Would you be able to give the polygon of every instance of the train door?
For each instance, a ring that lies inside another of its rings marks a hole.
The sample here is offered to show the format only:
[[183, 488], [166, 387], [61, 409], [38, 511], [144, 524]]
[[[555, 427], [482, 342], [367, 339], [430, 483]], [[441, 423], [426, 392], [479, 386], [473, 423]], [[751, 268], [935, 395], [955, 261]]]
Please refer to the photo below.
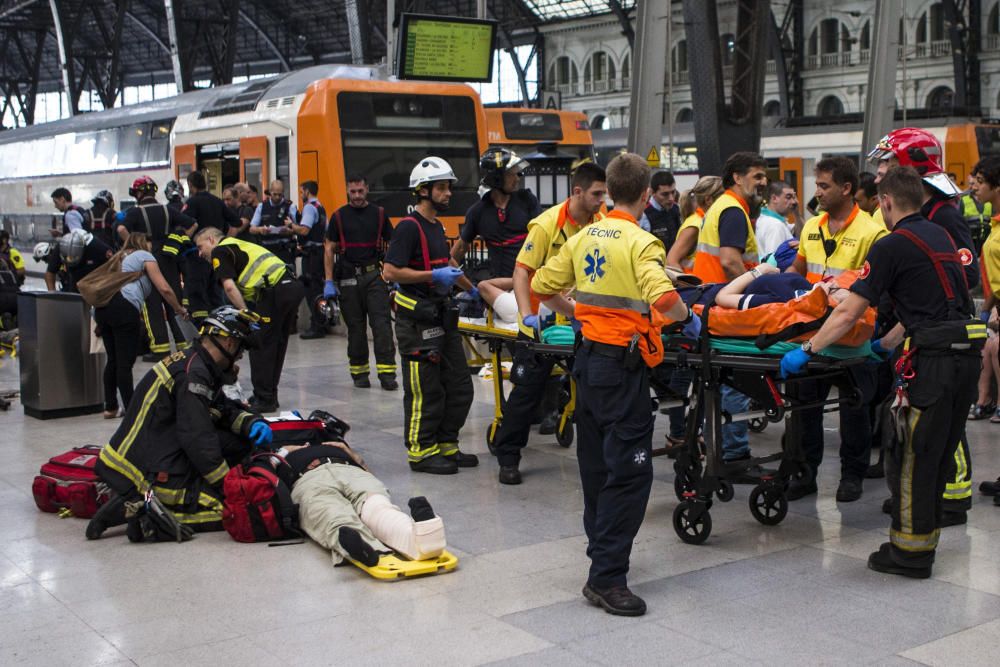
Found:
[[239, 140], [239, 159], [241, 182], [255, 186], [258, 193], [263, 193], [269, 184], [268, 177], [268, 137], [246, 137]]
[[240, 181], [241, 174], [240, 147], [240, 142], [225, 142], [227, 143], [205, 144], [197, 147], [197, 161], [199, 170], [203, 171], [205, 175], [209, 192], [221, 198], [223, 187]]

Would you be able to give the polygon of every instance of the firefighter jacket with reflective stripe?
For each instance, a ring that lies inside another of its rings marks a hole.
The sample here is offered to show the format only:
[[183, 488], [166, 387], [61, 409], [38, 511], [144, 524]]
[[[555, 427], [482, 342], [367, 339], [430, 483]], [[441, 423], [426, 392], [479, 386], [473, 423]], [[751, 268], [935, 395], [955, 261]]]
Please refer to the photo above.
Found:
[[[139, 383], [121, 424], [101, 453], [100, 459], [107, 467], [143, 493], [153, 485], [160, 489], [182, 489], [200, 476], [210, 485], [218, 486], [229, 469], [224, 457], [217, 429], [223, 428], [246, 438], [253, 422], [259, 419], [222, 395], [223, 376], [206, 350], [197, 343], [187, 350], [175, 353], [155, 365]], [[127, 487], [113, 479], [108, 481], [121, 493], [128, 491]], [[165, 497], [167, 504], [179, 504], [177, 498]]]
[[811, 218], [804, 224], [800, 237], [798, 256], [806, 263], [806, 279], [813, 284], [828, 276], [837, 276], [845, 271], [861, 269], [872, 245], [875, 241], [889, 233], [885, 227], [875, 222], [855, 204], [845, 223], [835, 234], [831, 234], [829, 228], [829, 217], [827, 212]]
[[535, 273], [531, 283], [532, 291], [541, 295], [552, 295], [575, 286], [575, 316], [581, 322], [583, 336], [591, 341], [618, 346], [627, 346], [635, 334], [640, 334], [640, 348], [648, 365], [653, 366], [663, 359], [659, 328], [668, 321], [652, 306], [674, 290], [664, 270], [666, 254], [662, 243], [651, 234], [641, 229], [635, 219], [620, 211], [611, 211], [607, 217], [586, 227], [566, 243], [562, 250]]
[[236, 268], [240, 271], [236, 281], [238, 287], [245, 298], [251, 301], [256, 301], [260, 289], [276, 285], [284, 276], [286, 272], [286, 266], [282, 260], [262, 246], [235, 238], [228, 237], [219, 242], [218, 246], [235, 245], [249, 257], [246, 266]]
[[706, 213], [699, 235], [693, 273], [709, 284], [729, 281], [720, 261], [720, 236], [719, 223], [723, 211], [734, 208], [742, 211], [746, 224], [746, 241], [742, 257], [745, 269], [750, 270], [759, 263], [755, 233], [749, 215], [748, 203], [731, 190], [727, 190], [712, 205]]

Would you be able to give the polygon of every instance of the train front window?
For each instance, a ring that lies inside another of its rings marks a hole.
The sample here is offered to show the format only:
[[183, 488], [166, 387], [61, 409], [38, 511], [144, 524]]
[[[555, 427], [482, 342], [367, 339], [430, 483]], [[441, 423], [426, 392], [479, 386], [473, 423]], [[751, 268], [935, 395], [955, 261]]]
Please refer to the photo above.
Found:
[[441, 157], [449, 162], [459, 181], [453, 188], [451, 211], [464, 213], [475, 201], [478, 182], [478, 140], [474, 101], [468, 97], [382, 94], [344, 91], [337, 95], [345, 174], [363, 174], [370, 186], [370, 200], [385, 207], [389, 216], [399, 217], [407, 214], [412, 201], [409, 191], [409, 173], [420, 160], [430, 155]]
[[563, 137], [560, 116], [553, 114], [514, 112], [502, 112], [502, 120], [505, 134], [509, 140], [561, 141]]

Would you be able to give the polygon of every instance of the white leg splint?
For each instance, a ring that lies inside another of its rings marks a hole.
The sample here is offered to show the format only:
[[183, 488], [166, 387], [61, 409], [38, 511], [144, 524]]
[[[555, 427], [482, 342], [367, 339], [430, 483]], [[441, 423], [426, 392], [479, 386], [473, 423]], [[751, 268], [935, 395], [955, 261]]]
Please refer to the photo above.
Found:
[[362, 521], [381, 542], [411, 560], [426, 560], [440, 556], [446, 547], [444, 527], [440, 517], [415, 523], [411, 516], [392, 504], [388, 497], [380, 494], [369, 494], [365, 500], [360, 516]]

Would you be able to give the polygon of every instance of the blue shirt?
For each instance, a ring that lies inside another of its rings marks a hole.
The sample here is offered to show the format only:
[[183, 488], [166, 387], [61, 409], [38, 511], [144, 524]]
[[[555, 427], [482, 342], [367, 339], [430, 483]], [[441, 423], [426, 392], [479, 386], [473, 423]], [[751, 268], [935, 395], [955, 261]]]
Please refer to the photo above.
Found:
[[309, 203], [319, 203], [316, 198], [311, 198], [303, 208], [299, 225], [311, 229], [313, 226], [319, 219], [317, 206], [310, 206]]
[[813, 287], [804, 277], [797, 273], [779, 273], [763, 275], [753, 280], [747, 287], [739, 303], [739, 309], [744, 310], [772, 303], [785, 303], [810, 291]]

